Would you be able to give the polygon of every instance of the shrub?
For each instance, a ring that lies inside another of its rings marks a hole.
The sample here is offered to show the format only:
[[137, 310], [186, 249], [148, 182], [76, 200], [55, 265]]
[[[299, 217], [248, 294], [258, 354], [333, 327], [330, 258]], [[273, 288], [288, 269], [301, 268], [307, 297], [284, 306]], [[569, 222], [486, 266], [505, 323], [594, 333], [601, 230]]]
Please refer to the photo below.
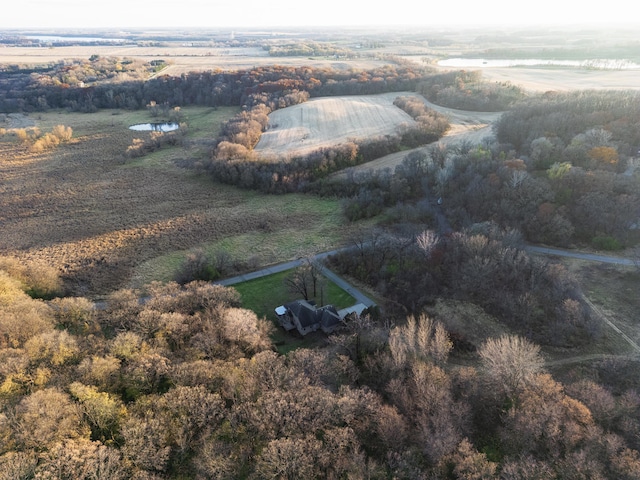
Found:
[[175, 276], [176, 283], [185, 284], [195, 280], [212, 281], [220, 277], [220, 274], [217, 270], [214, 265], [213, 259], [208, 256], [203, 250], [198, 250], [188, 254]]
[[601, 250], [612, 251], [621, 250], [622, 246], [618, 240], [610, 236], [600, 235], [592, 238], [591, 242], [594, 248]]
[[71, 127], [66, 127], [63, 125], [56, 125], [52, 130], [52, 134], [62, 142], [67, 142], [71, 140], [73, 131]]
[[0, 270], [4, 271], [11, 277], [21, 284], [23, 291], [33, 298], [40, 298], [48, 300], [60, 295], [62, 292], [62, 283], [59, 277], [58, 271], [53, 267], [40, 263], [23, 264], [18, 259], [11, 257], [0, 257]]

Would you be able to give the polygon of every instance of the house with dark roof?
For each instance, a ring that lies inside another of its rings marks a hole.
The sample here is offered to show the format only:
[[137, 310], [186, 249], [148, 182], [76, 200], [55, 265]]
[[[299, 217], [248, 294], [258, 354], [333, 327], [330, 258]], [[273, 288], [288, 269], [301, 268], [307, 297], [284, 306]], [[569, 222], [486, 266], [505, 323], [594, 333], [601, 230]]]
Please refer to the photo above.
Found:
[[281, 325], [285, 330], [289, 331], [296, 329], [302, 336], [320, 329], [325, 333], [331, 333], [342, 324], [342, 319], [333, 305], [328, 305], [321, 307], [316, 307], [315, 303], [304, 300], [296, 300], [296, 301], [277, 307], [275, 311]]

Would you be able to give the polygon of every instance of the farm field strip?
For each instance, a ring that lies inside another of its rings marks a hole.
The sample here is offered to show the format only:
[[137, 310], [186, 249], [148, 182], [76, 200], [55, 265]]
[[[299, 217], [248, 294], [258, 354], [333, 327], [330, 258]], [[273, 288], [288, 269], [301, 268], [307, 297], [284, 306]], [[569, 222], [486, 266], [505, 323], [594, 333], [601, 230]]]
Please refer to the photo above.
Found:
[[347, 142], [354, 139], [360, 139], [393, 133], [404, 125], [411, 125], [416, 122], [404, 111], [392, 104], [397, 96], [416, 95], [408, 92], [395, 92], [378, 95], [324, 97], [310, 100], [304, 103], [272, 112], [269, 117], [270, 128], [263, 134], [255, 149], [258, 154], [266, 156], [285, 155], [302, 155], [321, 148]]
[[179, 44], [170, 44], [166, 46], [139, 46], [133, 45], [93, 46], [57, 46], [49, 48], [36, 47], [0, 48], [0, 65], [40, 65], [69, 59], [90, 58], [93, 54], [105, 57], [136, 58], [144, 61], [163, 60], [169, 64], [158, 74], [177, 76], [196, 71], [249, 69], [258, 66], [278, 65], [289, 66], [311, 65], [315, 67], [332, 68], [339, 70], [347, 70], [355, 68], [370, 69], [389, 63], [372, 56], [365, 56], [351, 59], [330, 57], [272, 57], [264, 50], [258, 47], [232, 48], [223, 48], [203, 46], [183, 46]]

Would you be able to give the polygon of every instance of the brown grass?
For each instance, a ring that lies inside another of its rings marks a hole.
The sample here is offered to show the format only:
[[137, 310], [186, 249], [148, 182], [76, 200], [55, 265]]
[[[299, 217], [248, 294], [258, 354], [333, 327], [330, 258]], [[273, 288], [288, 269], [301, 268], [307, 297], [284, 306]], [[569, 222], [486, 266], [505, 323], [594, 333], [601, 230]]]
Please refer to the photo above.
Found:
[[67, 59], [81, 58], [85, 60], [95, 54], [107, 57], [134, 58], [146, 61], [163, 59], [170, 65], [160, 73], [178, 76], [192, 71], [249, 69], [257, 66], [274, 65], [309, 65], [320, 68], [352, 69], [368, 69], [383, 65], [388, 62], [371, 57], [349, 59], [294, 57], [270, 57], [266, 51], [259, 47], [235, 48], [219, 48], [203, 46], [188, 47], [177, 43], [169, 43], [164, 46], [143, 47], [139, 46], [77, 46], [46, 48], [0, 48], [0, 64], [21, 65], [40, 65]]
[[[640, 345], [640, 269], [632, 266], [623, 266], [600, 263], [593, 263], [574, 261], [571, 268], [580, 281], [586, 295], [610, 320], [636, 343]], [[627, 349], [629, 345], [624, 345]]]
[[[280, 260], [340, 243], [347, 232], [336, 228], [338, 201], [321, 202], [301, 196], [289, 197], [269, 197], [216, 184], [176, 165], [183, 159], [207, 155], [199, 147], [199, 140], [184, 147], [172, 147], [134, 161], [126, 160], [123, 154], [133, 139], [145, 134], [128, 130], [128, 125], [146, 119], [143, 113], [100, 112], [95, 114], [48, 113], [36, 117], [36, 123], [44, 129], [62, 123], [74, 129], [74, 139], [52, 151], [36, 154], [10, 136], [0, 137], [0, 211], [0, 255], [12, 255], [24, 259], [43, 261], [58, 268], [63, 275], [69, 293], [96, 296], [130, 284], [133, 278], [146, 282], [154, 279], [154, 268], [138, 272], [140, 266], [169, 255], [182, 255], [191, 248], [218, 244], [244, 256], [267, 251], [272, 241], [279, 242], [283, 234], [294, 232], [287, 244], [290, 249], [272, 248]], [[185, 110], [186, 115], [198, 118], [191, 132], [196, 140], [203, 134], [198, 128], [219, 124], [223, 109], [217, 112], [194, 108]], [[262, 246], [243, 243], [246, 237], [260, 239]], [[231, 116], [236, 110], [231, 108], [225, 115]], [[286, 208], [288, 202], [296, 208]]]

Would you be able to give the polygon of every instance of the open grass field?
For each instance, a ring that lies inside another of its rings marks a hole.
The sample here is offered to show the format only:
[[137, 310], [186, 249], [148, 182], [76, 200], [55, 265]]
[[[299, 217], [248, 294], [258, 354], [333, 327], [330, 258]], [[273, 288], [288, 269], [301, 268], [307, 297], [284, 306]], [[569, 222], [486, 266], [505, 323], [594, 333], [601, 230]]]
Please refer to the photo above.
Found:
[[321, 68], [331, 68], [346, 70], [353, 68], [368, 69], [388, 63], [373, 55], [364, 55], [354, 59], [327, 57], [270, 57], [267, 51], [259, 47], [225, 48], [202, 46], [186, 46], [182, 43], [175, 42], [160, 46], [138, 46], [134, 45], [120, 46], [56, 46], [47, 48], [37, 47], [12, 47], [0, 48], [0, 64], [17, 65], [42, 65], [67, 59], [87, 59], [94, 55], [113, 57], [138, 59], [143, 61], [164, 60], [169, 65], [159, 73], [177, 76], [194, 71], [247, 69], [258, 66], [275, 65], [309, 65]]
[[43, 261], [59, 269], [71, 294], [98, 297], [117, 288], [147, 283], [152, 280], [169, 280], [188, 251], [193, 248], [224, 249], [242, 258], [253, 257], [261, 264], [285, 260], [329, 249], [344, 242], [350, 227], [341, 227], [339, 202], [297, 195], [272, 197], [220, 185], [179, 166], [185, 158], [197, 158], [209, 155], [202, 141], [216, 136], [220, 123], [236, 113], [237, 109], [185, 108], [184, 113], [190, 128], [184, 146], [168, 147], [141, 158], [127, 159], [124, 152], [135, 138], [142, 138], [149, 133], [129, 131], [129, 124], [151, 121], [146, 112], [103, 111], [93, 114], [46, 113], [29, 117], [43, 132], [60, 123], [71, 127], [74, 133], [72, 141], [44, 153], [35, 153], [10, 134], [0, 137], [0, 225], [0, 255]]
[[304, 103], [274, 111], [269, 116], [269, 128], [261, 137], [255, 149], [258, 154], [265, 156], [304, 155], [320, 148], [332, 146], [352, 140], [359, 140], [397, 132], [404, 125], [412, 125], [416, 123], [411, 116], [393, 104], [394, 99], [403, 95], [414, 95], [408, 92], [400, 93], [394, 92], [377, 95], [326, 97], [312, 99]]

